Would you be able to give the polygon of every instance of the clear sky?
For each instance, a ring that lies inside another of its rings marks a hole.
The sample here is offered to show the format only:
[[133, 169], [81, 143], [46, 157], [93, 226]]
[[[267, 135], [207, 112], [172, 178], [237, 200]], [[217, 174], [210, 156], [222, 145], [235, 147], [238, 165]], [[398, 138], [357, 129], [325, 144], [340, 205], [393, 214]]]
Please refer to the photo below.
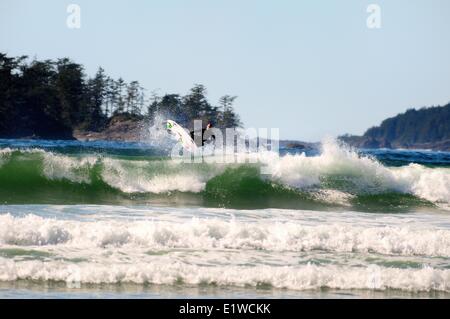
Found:
[[[285, 0], [150, 0], [146, 1], [30, 0], [0, 0], [0, 51], [13, 55], [28, 55], [40, 59], [69, 57], [85, 65], [87, 73], [92, 76], [100, 65], [114, 78], [122, 77], [127, 81], [138, 80], [149, 92], [160, 88], [160, 93], [186, 93], [194, 83], [204, 84], [208, 89], [210, 101], [214, 102], [223, 94], [237, 95], [236, 108], [246, 126], [257, 127], [278, 127], [282, 138], [292, 138], [310, 141], [320, 140], [323, 136], [347, 133], [361, 134], [369, 127], [378, 124], [385, 118], [404, 111], [408, 108], [444, 104], [450, 101], [450, 0], [398, 0], [392, 1], [370, 0], [313, 1]], [[81, 29], [69, 29], [66, 24], [67, 7], [72, 2], [81, 7]], [[373, 2], [381, 7], [381, 29], [367, 28], [367, 6]]]

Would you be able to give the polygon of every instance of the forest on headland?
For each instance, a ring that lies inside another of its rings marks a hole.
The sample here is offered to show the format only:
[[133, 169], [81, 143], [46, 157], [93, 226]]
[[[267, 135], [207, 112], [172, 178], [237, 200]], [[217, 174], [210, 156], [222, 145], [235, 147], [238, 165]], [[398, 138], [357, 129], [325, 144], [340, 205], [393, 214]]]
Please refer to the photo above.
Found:
[[93, 77], [87, 77], [83, 65], [66, 58], [51, 60], [30, 59], [26, 56], [12, 57], [0, 52], [0, 138], [33, 138], [56, 139], [73, 139], [74, 131], [102, 132], [115, 118], [137, 121], [147, 121], [151, 123], [156, 115], [161, 114], [169, 117], [188, 127], [195, 118], [213, 122], [215, 126], [220, 128], [241, 126], [241, 122], [232, 105], [237, 96], [223, 95], [215, 105], [208, 101], [206, 87], [200, 84], [195, 84], [186, 95], [174, 94], [159, 95], [154, 91], [149, 93], [136, 81], [126, 82], [123, 78], [114, 79], [107, 75], [104, 69], [100, 67]]
[[344, 135], [339, 137], [342, 141], [359, 148], [384, 148], [429, 149], [450, 151], [450, 103], [443, 106], [424, 107], [419, 109], [409, 109], [405, 112], [384, 120], [380, 125], [368, 129], [362, 136], [348, 135]]

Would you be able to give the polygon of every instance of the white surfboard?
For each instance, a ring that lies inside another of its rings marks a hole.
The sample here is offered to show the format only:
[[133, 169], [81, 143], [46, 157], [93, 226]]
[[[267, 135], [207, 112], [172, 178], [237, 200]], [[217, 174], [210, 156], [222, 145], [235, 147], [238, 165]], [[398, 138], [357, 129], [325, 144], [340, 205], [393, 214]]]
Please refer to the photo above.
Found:
[[175, 135], [179, 142], [182, 144], [183, 148], [184, 148], [192, 152], [196, 150], [197, 146], [193, 140], [190, 135], [184, 128], [174, 121], [172, 120], [167, 120], [166, 127], [169, 132], [174, 135]]

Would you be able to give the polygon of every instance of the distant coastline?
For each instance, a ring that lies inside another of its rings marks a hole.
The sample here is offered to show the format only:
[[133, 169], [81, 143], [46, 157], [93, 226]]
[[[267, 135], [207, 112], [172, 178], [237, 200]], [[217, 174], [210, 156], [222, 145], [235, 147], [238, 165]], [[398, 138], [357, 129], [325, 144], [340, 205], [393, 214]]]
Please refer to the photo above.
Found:
[[450, 103], [444, 106], [426, 107], [419, 109], [410, 109], [403, 113], [385, 120], [378, 126], [368, 129], [362, 136], [350, 135], [344, 135], [339, 137], [340, 140], [352, 146], [359, 148], [381, 148], [404, 149], [426, 149], [438, 151], [450, 151]]
[[[116, 80], [109, 77], [101, 67], [93, 78], [86, 77], [83, 66], [67, 58], [41, 61], [29, 60], [26, 56], [12, 57], [0, 52], [0, 138], [48, 139], [69, 140], [98, 140], [141, 141], [142, 133], [159, 116], [173, 119], [191, 130], [194, 118], [213, 122], [216, 128], [243, 127], [238, 115], [232, 107], [237, 96], [224, 95], [215, 103], [210, 103], [207, 98], [207, 90], [202, 84], [195, 84], [186, 95], [166, 93], [160, 96], [154, 92], [148, 97], [138, 81], [125, 82], [122, 78]], [[414, 109], [385, 120], [378, 126], [370, 128], [361, 136], [345, 134], [337, 138], [343, 142], [357, 148], [427, 149], [442, 151], [450, 151], [450, 103], [442, 106]], [[284, 145], [288, 148], [299, 149], [312, 147], [318, 144], [298, 141], [285, 141]]]
[[[450, 151], [450, 104], [443, 106], [424, 108], [417, 110], [411, 109], [392, 118], [389, 118], [383, 121], [380, 126], [369, 128], [363, 136], [349, 135], [338, 136], [338, 139], [347, 144], [354, 147], [359, 148], [375, 149], [379, 148], [398, 149], [413, 149], [441, 151]], [[122, 116], [118, 116], [113, 118], [105, 128], [105, 129], [99, 132], [87, 131], [75, 131], [73, 136], [79, 140], [107, 140], [130, 141], [139, 141], [141, 137], [141, 132], [148, 124], [145, 120], [137, 118], [129, 118]], [[285, 140], [281, 143], [283, 147], [293, 149], [310, 149], [317, 148], [319, 143], [313, 143], [296, 140]]]
[[[120, 114], [111, 117], [102, 129], [98, 131], [75, 129], [69, 138], [56, 135], [52, 137], [46, 137], [46, 139], [70, 139], [82, 141], [95, 141], [99, 140], [114, 141], [142, 142], [151, 120], [147, 117], [132, 116], [124, 114]], [[370, 149], [384, 148], [393, 149], [400, 149], [446, 151], [450, 151], [450, 138], [444, 138], [422, 142], [417, 141], [401, 142], [392, 139], [375, 137], [370, 135], [371, 130], [362, 136], [348, 135], [339, 136], [338, 139], [352, 147]], [[282, 140], [279, 145], [285, 148], [302, 150], [317, 149], [321, 143], [315, 142], [306, 142], [298, 140]], [[42, 137], [32, 136], [0, 136], [2, 138], [38, 139]], [[450, 124], [450, 119], [442, 118], [442, 121], [448, 121]], [[450, 107], [447, 104], [446, 108]]]

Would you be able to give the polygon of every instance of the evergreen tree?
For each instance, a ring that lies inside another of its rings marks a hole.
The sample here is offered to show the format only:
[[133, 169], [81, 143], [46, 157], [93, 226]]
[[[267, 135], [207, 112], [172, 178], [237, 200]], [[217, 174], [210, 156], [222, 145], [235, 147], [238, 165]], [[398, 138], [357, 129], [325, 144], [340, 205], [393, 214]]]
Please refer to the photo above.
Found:
[[85, 108], [86, 116], [84, 120], [83, 126], [88, 129], [96, 131], [102, 129], [106, 121], [106, 117], [103, 111], [103, 104], [106, 96], [107, 90], [107, 78], [102, 68], [99, 68], [94, 78], [88, 80], [87, 85], [87, 93], [85, 97]]
[[42, 62], [38, 61], [34, 61], [28, 66], [24, 68], [21, 80], [21, 86], [23, 99], [23, 103], [19, 109], [19, 114], [15, 120], [15, 124], [20, 135], [25, 136], [36, 136], [44, 138], [51, 138], [55, 136], [62, 138], [70, 138], [72, 133], [72, 129], [63, 111], [63, 106], [59, 98], [58, 91], [55, 86], [55, 78], [57, 75], [54, 64], [50, 59]]
[[154, 118], [159, 111], [159, 109], [161, 98], [157, 93], [156, 91], [153, 91], [150, 98], [150, 102], [148, 106], [147, 112], [147, 116], [152, 122]]
[[165, 114], [177, 120], [183, 120], [185, 117], [183, 113], [183, 108], [182, 99], [179, 94], [167, 94], [165, 95], [164, 95], [159, 103], [159, 109], [164, 111]]
[[145, 106], [146, 97], [145, 99], [145, 90], [143, 87], [139, 86], [137, 101], [137, 106], [136, 115], [141, 116], [143, 115], [143, 111]]
[[138, 81], [133, 81], [128, 85], [127, 89], [126, 104], [126, 113], [134, 115], [140, 115], [139, 104], [140, 87]]
[[109, 107], [108, 116], [110, 117], [114, 115], [117, 111], [119, 106], [120, 100], [120, 95], [119, 82], [114, 80], [110, 78], [108, 82], [107, 93], [108, 98], [109, 102]]
[[241, 125], [239, 118], [233, 109], [233, 104], [235, 100], [237, 97], [236, 96], [224, 95], [219, 100], [219, 107], [221, 111], [219, 118], [219, 126], [223, 128], [233, 128], [240, 127]]
[[117, 102], [114, 114], [118, 114], [126, 112], [125, 111], [126, 100], [124, 91], [127, 85], [126, 85], [125, 81], [121, 78], [120, 77], [116, 83], [117, 89]]
[[24, 67], [22, 62], [28, 57], [24, 56], [16, 58], [9, 58], [6, 54], [0, 53], [0, 136], [7, 136], [14, 133], [15, 121], [17, 117], [20, 106], [21, 107], [20, 103], [22, 99], [20, 95], [21, 93], [21, 71]]
[[[14, 58], [0, 52], [0, 137], [18, 137], [31, 136], [45, 138], [72, 138], [72, 129], [90, 130], [97, 131], [103, 129], [111, 117], [125, 113], [139, 119], [146, 103], [145, 92], [138, 81], [133, 81], [128, 85], [121, 77], [116, 81], [106, 75], [100, 67], [93, 78], [87, 78], [82, 66], [67, 58], [41, 61], [34, 60], [29, 63], [26, 56]], [[197, 83], [185, 97], [175, 94], [166, 94], [162, 97], [153, 92], [148, 104], [147, 117], [151, 122], [159, 112], [175, 119], [184, 125], [190, 126], [193, 120], [200, 119], [217, 122], [218, 126], [233, 127], [239, 124], [239, 120], [232, 107], [235, 97], [226, 95], [220, 99], [218, 107], [210, 105], [206, 97], [206, 87]], [[429, 126], [437, 125], [432, 136], [441, 136], [446, 126], [432, 119]]]
[[193, 119], [202, 118], [211, 108], [211, 107], [207, 100], [206, 95], [206, 88], [200, 84], [196, 84], [192, 89], [191, 87], [190, 93], [183, 98], [183, 113], [186, 115], [187, 119]]
[[55, 75], [55, 86], [61, 108], [61, 116], [66, 126], [75, 126], [83, 122], [85, 114], [83, 114], [82, 108], [84, 89], [84, 77], [83, 68], [81, 65], [77, 64], [66, 58], [60, 59], [56, 62], [57, 72]]

